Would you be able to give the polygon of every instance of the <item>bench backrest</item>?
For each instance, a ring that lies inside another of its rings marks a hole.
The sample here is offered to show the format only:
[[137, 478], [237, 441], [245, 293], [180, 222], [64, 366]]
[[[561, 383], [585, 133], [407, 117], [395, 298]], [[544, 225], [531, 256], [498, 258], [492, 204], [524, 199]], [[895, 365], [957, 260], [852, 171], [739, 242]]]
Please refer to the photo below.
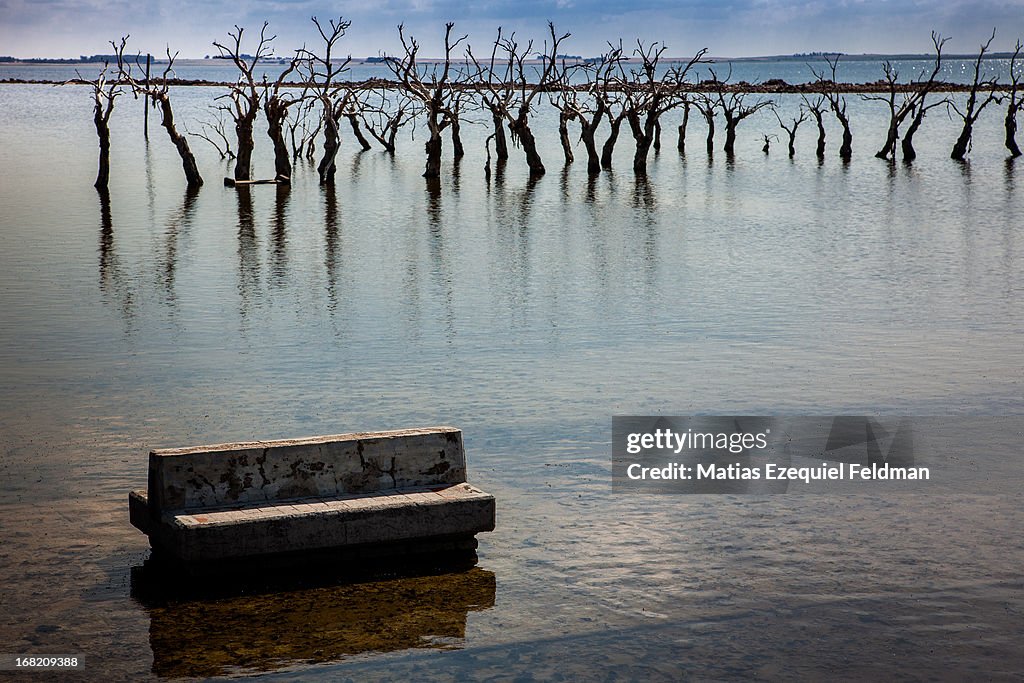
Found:
[[376, 492], [381, 490], [419, 486], [456, 484], [466, 481], [466, 463], [461, 430], [450, 427], [429, 428], [322, 436], [301, 439], [215, 445], [186, 448], [153, 450], [149, 457], [148, 499], [151, 513], [157, 514], [162, 511], [197, 509], [235, 504]]

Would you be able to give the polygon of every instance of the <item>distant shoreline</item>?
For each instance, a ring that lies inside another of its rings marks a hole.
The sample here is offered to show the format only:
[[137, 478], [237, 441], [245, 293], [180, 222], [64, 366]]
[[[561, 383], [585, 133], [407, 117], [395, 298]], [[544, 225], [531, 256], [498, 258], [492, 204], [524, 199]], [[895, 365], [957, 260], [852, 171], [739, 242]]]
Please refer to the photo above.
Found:
[[[739, 81], [731, 83], [716, 83], [712, 81], [694, 82], [687, 88], [686, 92], [719, 92], [778, 94], [819, 94], [823, 85], [816, 81], [797, 84], [791, 84], [781, 79], [769, 79], [758, 83]], [[832, 91], [845, 94], [872, 93], [888, 93], [891, 87], [885, 80], [867, 83], [826, 82]], [[402, 89], [402, 84], [395, 80], [372, 78], [360, 81], [338, 81], [334, 85], [354, 90], [380, 89]], [[167, 85], [174, 87], [233, 87], [235, 82], [194, 79], [167, 79]], [[90, 85], [86, 82], [59, 81], [43, 79], [8, 79], [0, 79], [0, 85]], [[930, 89], [933, 92], [968, 92], [973, 88], [970, 83], [953, 83], [936, 81]], [[915, 92], [919, 88], [920, 82], [895, 83], [894, 90], [899, 93]], [[1005, 91], [1010, 88], [1010, 83], [997, 83], [991, 86], [984, 84], [978, 86], [978, 92]], [[292, 89], [314, 88], [313, 84], [301, 82], [287, 81], [281, 87]], [[462, 90], [481, 89], [479, 85], [470, 83], [453, 86]], [[584, 92], [589, 86], [582, 84], [574, 88]], [[536, 84], [527, 84], [526, 88], [536, 88]], [[547, 91], [557, 91], [558, 88], [548, 87]], [[121, 84], [128, 87], [126, 82]]]

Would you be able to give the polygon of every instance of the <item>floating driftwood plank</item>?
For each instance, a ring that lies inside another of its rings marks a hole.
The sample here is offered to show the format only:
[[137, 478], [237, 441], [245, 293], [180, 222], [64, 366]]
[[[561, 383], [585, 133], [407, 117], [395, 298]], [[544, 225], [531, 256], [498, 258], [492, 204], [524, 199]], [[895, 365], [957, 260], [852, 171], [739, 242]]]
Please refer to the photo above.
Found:
[[271, 179], [243, 180], [238, 180], [228, 177], [224, 177], [224, 185], [229, 187], [270, 184], [290, 184], [290, 178], [283, 176], [278, 176], [277, 178]]

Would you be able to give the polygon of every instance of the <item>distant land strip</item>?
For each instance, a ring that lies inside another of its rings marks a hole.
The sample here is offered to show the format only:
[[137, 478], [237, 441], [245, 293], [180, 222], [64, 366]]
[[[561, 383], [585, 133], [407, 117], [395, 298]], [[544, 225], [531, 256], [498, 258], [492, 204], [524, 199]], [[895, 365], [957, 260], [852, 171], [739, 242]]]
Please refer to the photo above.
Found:
[[[891, 85], [884, 80], [867, 83], [853, 83], [820, 81], [798, 84], [791, 84], [781, 79], [771, 79], [758, 83], [742, 81], [731, 83], [709, 80], [688, 85], [684, 90], [690, 92], [716, 92], [783, 94], [818, 94], [824, 89], [839, 93], [889, 93], [891, 88], [900, 93], [916, 92], [924, 83], [915, 81]], [[361, 81], [337, 82], [336, 87], [357, 90], [386, 89], [400, 90], [404, 85], [394, 80], [373, 78]], [[177, 87], [234, 87], [236, 82], [170, 78], [165, 81], [167, 85]], [[934, 92], [970, 92], [973, 84], [935, 81], [930, 90]], [[64, 85], [66, 81], [6, 78], [0, 80], [0, 84], [17, 85]], [[592, 89], [593, 84], [579, 84], [572, 86], [550, 85], [543, 87], [544, 92], [556, 92], [571, 89], [582, 93]], [[1012, 85], [1008, 83], [978, 83], [977, 91], [1008, 91]], [[483, 91], [487, 86], [482, 83], [448, 84], [450, 90], [474, 90]], [[315, 85], [308, 82], [288, 81], [282, 87], [297, 89], [316, 89]], [[605, 84], [601, 90], [615, 92], [623, 89], [612, 84]], [[503, 86], [517, 90], [523, 86], [515, 83]], [[629, 87], [634, 91], [646, 89], [634, 84]], [[537, 85], [527, 84], [526, 89], [537, 89]], [[90, 85], [69, 80], [68, 84]], [[128, 81], [121, 81], [119, 85], [128, 86]]]

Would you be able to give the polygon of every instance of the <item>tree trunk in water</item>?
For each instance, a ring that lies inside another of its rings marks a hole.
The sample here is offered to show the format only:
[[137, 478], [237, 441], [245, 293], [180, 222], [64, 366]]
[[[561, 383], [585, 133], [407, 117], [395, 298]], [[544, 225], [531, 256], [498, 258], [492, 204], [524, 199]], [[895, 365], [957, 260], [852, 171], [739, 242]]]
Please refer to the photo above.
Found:
[[638, 176], [647, 176], [647, 160], [649, 152], [656, 139], [657, 121], [649, 114], [645, 122], [641, 125], [639, 117], [632, 113], [628, 118], [632, 134], [636, 144], [633, 163], [634, 173]]
[[453, 159], [458, 160], [465, 156], [464, 146], [461, 137], [461, 127], [460, 120], [456, 117], [451, 120], [451, 133], [453, 148]]
[[714, 116], [705, 116], [708, 127], [706, 142], [708, 156], [713, 155], [713, 143], [715, 132]]
[[235, 180], [251, 180], [251, 160], [254, 147], [253, 129], [255, 114], [243, 116], [237, 121], [235, 127], [238, 144], [234, 174]]
[[642, 176], [646, 176], [647, 172], [647, 161], [648, 153], [654, 141], [646, 137], [637, 141], [633, 164], [633, 169], [636, 175]]
[[101, 108], [97, 105], [94, 118], [94, 122], [99, 140], [99, 163], [97, 176], [94, 186], [98, 189], [105, 190], [108, 186], [109, 179], [110, 133], [107, 123], [102, 114]]
[[845, 117], [840, 119], [840, 121], [843, 127], [842, 142], [839, 152], [840, 159], [849, 160], [852, 156], [852, 134], [849, 125], [849, 121]]
[[603, 169], [612, 170], [612, 162], [613, 152], [619, 133], [622, 121], [622, 117], [610, 119], [610, 125], [611, 129], [608, 137], [603, 145], [601, 157], [601, 166]]
[[162, 118], [161, 124], [166, 130], [172, 142], [175, 146], [180, 156], [188, 187], [197, 188], [203, 185], [203, 180], [199, 172], [195, 158], [190, 149], [187, 139], [177, 131], [173, 118], [173, 112], [169, 98], [166, 93], [161, 93], [153, 98], [160, 105]]
[[531, 130], [524, 119], [521, 124], [517, 127], [517, 134], [526, 155], [531, 178], [536, 178], [544, 175], [546, 171], [536, 147], [536, 142]]
[[684, 103], [683, 119], [678, 128], [678, 137], [677, 148], [680, 153], [685, 153], [685, 147], [686, 133], [688, 122], [690, 105], [688, 101]]
[[353, 132], [363, 151], [368, 151], [371, 149], [371, 145], [362, 132], [358, 118], [356, 114], [346, 114]]
[[423, 177], [429, 179], [440, 178], [442, 154], [442, 129], [437, 120], [438, 112], [428, 112], [427, 124], [430, 136], [425, 144], [426, 160], [426, 165]]
[[823, 159], [825, 157], [826, 137], [825, 139], [826, 132], [821, 115], [816, 113], [815, 117], [818, 133], [816, 148], [816, 155], [819, 159]]
[[315, 144], [316, 136], [318, 135], [323, 124], [322, 118], [318, 123], [316, 127], [312, 132], [305, 140], [303, 144], [304, 148], [303, 155], [307, 160], [312, 161], [315, 156]]
[[300, 157], [301, 150], [299, 144], [297, 143], [296, 136], [297, 129], [295, 126], [291, 126], [289, 134], [292, 147], [292, 161], [297, 162]]
[[924, 111], [922, 108], [915, 116], [912, 120], [910, 125], [905, 133], [901, 143], [903, 157], [904, 161], [909, 162], [913, 161], [917, 155], [913, 145], [913, 138], [922, 123], [924, 116]]
[[1017, 123], [1016, 122], [1016, 110], [1012, 101], [1008, 107], [1004, 122], [1005, 134], [1005, 146], [1014, 158], [1023, 155], [1016, 140]]
[[390, 128], [382, 144], [388, 153], [393, 156], [396, 151], [396, 146], [395, 141], [397, 134], [399, 125], [395, 122]]
[[595, 136], [596, 132], [596, 126], [583, 124], [581, 131], [581, 139], [586, 149], [588, 159], [587, 168], [588, 174], [592, 176], [599, 175], [601, 171], [601, 167], [600, 156], [597, 148]]
[[333, 182], [336, 171], [335, 157], [340, 146], [338, 125], [338, 121], [334, 118], [333, 113], [329, 109], [325, 111], [324, 128], [324, 151], [323, 156], [318, 166], [318, 172], [321, 185]]
[[568, 130], [568, 121], [572, 119], [572, 115], [561, 111], [559, 118], [559, 137], [566, 165], [574, 163], [574, 156]]
[[599, 175], [601, 171], [600, 155], [597, 150], [596, 139], [596, 132], [600, 124], [604, 117], [606, 109], [604, 100], [598, 99], [597, 108], [589, 122], [584, 116], [580, 116], [581, 128], [581, 138], [587, 151], [588, 159], [588, 176], [591, 177]]
[[730, 157], [734, 155], [734, 146], [736, 138], [736, 127], [739, 121], [731, 121], [727, 119], [726, 124], [726, 137], [723, 149], [726, 155]]
[[510, 130], [514, 138], [517, 138], [525, 153], [531, 179], [535, 179], [545, 174], [546, 170], [537, 149], [536, 141], [529, 126], [528, 115], [530, 109], [526, 106], [521, 106], [518, 112], [517, 118], [510, 125]]
[[795, 138], [796, 132], [795, 127], [793, 133], [788, 133], [788, 154], [789, 158], [793, 158], [795, 155]]
[[888, 160], [890, 156], [894, 151], [898, 137], [898, 123], [895, 119], [890, 122], [885, 143], [883, 147], [875, 155], [876, 158], [884, 159]]
[[952, 159], [960, 161], [964, 160], [972, 135], [973, 123], [969, 120], [965, 120], [963, 128], [960, 135], [955, 143], [950, 155]]
[[492, 108], [491, 111], [493, 125], [494, 129], [495, 149], [496, 158], [503, 161], [509, 159], [509, 153], [504, 128], [504, 118], [501, 112], [497, 108]]
[[654, 135], [653, 148], [656, 153], [660, 151], [661, 147], [661, 127], [660, 120], [655, 122], [654, 131]]
[[426, 158], [426, 165], [423, 177], [428, 178], [438, 178], [440, 174], [442, 151], [442, 140], [439, 134], [432, 134], [425, 144]]
[[[265, 112], [268, 123], [268, 136], [273, 142], [275, 157], [275, 178], [290, 178], [292, 171], [290, 157], [284, 134], [284, 119], [288, 111], [274, 104], [272, 99], [265, 107]], [[296, 149], [296, 159], [298, 154]]]

